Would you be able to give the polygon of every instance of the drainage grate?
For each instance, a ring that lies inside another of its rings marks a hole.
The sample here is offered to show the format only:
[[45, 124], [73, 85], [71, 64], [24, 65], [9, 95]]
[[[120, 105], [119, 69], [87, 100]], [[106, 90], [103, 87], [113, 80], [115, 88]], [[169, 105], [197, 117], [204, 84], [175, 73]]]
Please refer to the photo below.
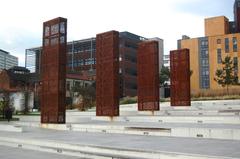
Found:
[[62, 149], [57, 149], [58, 154], [59, 153], [62, 153], [63, 152]]
[[104, 133], [108, 132], [106, 130], [102, 130], [103, 134]]
[[203, 138], [203, 134], [197, 134], [198, 139], [199, 138]]
[[149, 135], [149, 132], [143, 132], [143, 135]]
[[155, 128], [141, 127], [125, 127], [126, 130], [135, 130], [147, 132], [152, 132], [150, 131], [159, 132], [171, 132], [171, 129], [169, 128]]

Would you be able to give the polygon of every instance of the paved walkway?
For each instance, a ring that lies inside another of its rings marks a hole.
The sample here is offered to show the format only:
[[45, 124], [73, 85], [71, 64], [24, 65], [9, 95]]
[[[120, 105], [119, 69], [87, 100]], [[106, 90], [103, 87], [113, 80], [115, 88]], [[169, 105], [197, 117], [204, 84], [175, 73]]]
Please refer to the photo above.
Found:
[[25, 132], [21, 133], [7, 132], [0, 132], [0, 137], [15, 139], [29, 140], [44, 141], [49, 141], [59, 143], [64, 143], [76, 145], [86, 145], [99, 146], [120, 149], [132, 149], [140, 151], [164, 152], [168, 152], [190, 154], [213, 156], [218, 156], [217, 158], [231, 157], [236, 158], [240, 158], [240, 141], [222, 140], [199, 139], [187, 138], [159, 137], [149, 136], [128, 135], [114, 134], [92, 133], [77, 132], [65, 131], [61, 131], [49, 130], [37, 128], [27, 128]]
[[32, 150], [28, 150], [20, 148], [16, 148], [3, 146], [0, 146], [0, 158], [3, 159], [79, 159], [81, 158], [77, 157], [68, 156], [60, 154], [56, 154], [45, 152], [36, 151]]

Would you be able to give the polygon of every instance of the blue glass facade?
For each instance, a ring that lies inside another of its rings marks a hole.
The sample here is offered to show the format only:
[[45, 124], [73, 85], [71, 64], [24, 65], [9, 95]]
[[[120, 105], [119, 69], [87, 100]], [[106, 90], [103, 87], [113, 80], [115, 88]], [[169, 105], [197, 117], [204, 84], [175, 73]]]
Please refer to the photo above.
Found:
[[201, 89], [208, 89], [210, 88], [210, 84], [209, 69], [209, 51], [208, 38], [206, 37], [202, 38], [199, 38], [199, 66], [200, 64], [199, 70], [200, 84], [199, 84]]

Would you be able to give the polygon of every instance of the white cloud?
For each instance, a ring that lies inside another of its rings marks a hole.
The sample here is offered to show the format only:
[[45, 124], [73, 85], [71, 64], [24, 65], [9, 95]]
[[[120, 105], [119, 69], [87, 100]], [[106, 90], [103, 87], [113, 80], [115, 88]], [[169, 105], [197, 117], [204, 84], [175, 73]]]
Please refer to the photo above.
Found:
[[[0, 32], [0, 48], [6, 48], [14, 54], [20, 57], [20, 64], [24, 65], [24, 58], [25, 49], [41, 45], [42, 27], [42, 23], [50, 19], [60, 16], [68, 18], [68, 40], [75, 40], [92, 37], [98, 33], [110, 30], [127, 31], [146, 37], [158, 37], [164, 39], [165, 43], [165, 54], [168, 54], [169, 50], [176, 49], [177, 39], [181, 38], [181, 34], [186, 34], [192, 37], [203, 36], [203, 18], [205, 17], [180, 12], [176, 10], [177, 5], [183, 3], [187, 5], [189, 3], [198, 2], [201, 0], [169, 0], [165, 1], [161, 0], [67, 0], [43, 0], [39, 1], [27, 0], [9, 0], [1, 2], [0, 19], [1, 19]], [[2, 43], [2, 41], [7, 41], [10, 43]]]

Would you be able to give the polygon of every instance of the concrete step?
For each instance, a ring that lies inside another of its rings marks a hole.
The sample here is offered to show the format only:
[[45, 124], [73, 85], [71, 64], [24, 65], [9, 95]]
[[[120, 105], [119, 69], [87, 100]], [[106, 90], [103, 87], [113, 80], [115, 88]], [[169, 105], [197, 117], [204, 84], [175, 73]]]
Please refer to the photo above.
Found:
[[98, 122], [88, 121], [90, 122], [81, 123], [75, 124], [77, 123], [59, 124], [60, 125], [54, 124], [41, 124], [38, 122], [18, 122], [14, 123], [15, 125], [31, 127], [39, 127], [48, 129], [59, 130], [70, 131], [91, 132], [98, 133], [119, 134], [145, 135], [150, 136], [160, 136], [177, 137], [200, 138], [218, 139], [233, 140], [240, 140], [240, 124], [214, 124], [192, 123], [150, 123], [144, 122], [146, 123], [132, 122]]
[[240, 124], [240, 116], [207, 116], [200, 115], [196, 116], [130, 116], [120, 117], [122, 116], [116, 117], [111, 117], [113, 118], [107, 117], [92, 117], [91, 119], [94, 121], [110, 121], [129, 122], [144, 122], [167, 123], [195, 123], [214, 124]]
[[216, 139], [236, 140], [240, 140], [240, 125], [233, 125], [205, 124], [154, 124], [150, 125], [146, 123], [130, 123], [128, 124], [118, 123], [118, 125], [113, 123], [100, 123], [96, 124], [71, 124], [71, 126], [70, 130], [74, 131], [89, 132], [105, 133], [128, 134], [140, 135], [157, 136], [181, 137], [201, 138]]
[[[214, 116], [231, 116], [231, 115], [233, 116], [237, 115], [238, 117], [240, 114], [240, 110], [238, 109], [232, 109], [230, 110], [226, 109], [222, 109], [220, 110], [165, 110], [164, 112], [164, 110], [152, 112], [148, 111], [142, 111], [136, 112], [136, 114], [143, 115], [153, 115], [153, 114], [158, 116], [161, 115], [178, 116], [193, 116], [197, 115]], [[120, 115], [122, 113], [121, 111]], [[124, 115], [124, 112], [123, 113]]]
[[[219, 159], [227, 159], [227, 157], [221, 156], [211, 156], [195, 154], [186, 153], [168, 152], [154, 151], [134, 149], [118, 148], [102, 146], [92, 145], [85, 145], [66, 143], [61, 142], [57, 141], [49, 141], [45, 140], [45, 141], [41, 140], [25, 139], [14, 138], [0, 137], [0, 145], [14, 147], [16, 147], [24, 149], [36, 150], [45, 152], [49, 152], [67, 155], [87, 158], [98, 159], [154, 159], [158, 159], [162, 158], [167, 159]], [[230, 158], [233, 159], [237, 159], [235, 158]]]
[[[94, 121], [110, 121], [129, 122], [133, 122], [162, 123], [194, 123], [215, 124], [240, 124], [240, 116], [238, 115], [226, 115], [208, 116], [200, 114], [196, 115], [158, 115], [154, 116], [148, 115], [128, 116], [121, 116], [110, 118], [111, 117], [106, 117], [86, 116], [67, 116], [66, 120], [68, 124], [69, 123], [78, 123]], [[40, 124], [40, 116], [21, 116], [20, 118], [19, 116], [20, 122], [39, 122]]]
[[[93, 115], [82, 115], [85, 113], [79, 112], [79, 115], [76, 115], [78, 113], [74, 113], [75, 115], [71, 115], [67, 114], [66, 118], [66, 122], [69, 123], [83, 122], [90, 121], [92, 116]], [[18, 120], [21, 122], [40, 122], [41, 118], [40, 116], [26, 116], [20, 115], [22, 116], [14, 116], [20, 119]]]
[[129, 123], [119, 122], [99, 122], [97, 123], [91, 122], [79, 124], [49, 124], [31, 123], [33, 124], [27, 123], [22, 122], [17, 123], [22, 126], [40, 127], [43, 128], [57, 130], [71, 131], [90, 132], [98, 133], [119, 134], [144, 135], [149, 136], [160, 136], [177, 137], [200, 138], [216, 139], [233, 140], [240, 140], [240, 125], [224, 124], [198, 124], [180, 123], [176, 124], [170, 123], [135, 123], [127, 122]]
[[[191, 107], [187, 106], [176, 107], [172, 107], [170, 106], [170, 102], [166, 102], [160, 103], [160, 109], [163, 110], [179, 110], [183, 109], [188, 110], [210, 110], [227, 109], [240, 109], [240, 100], [214, 100], [210, 101], [192, 101], [191, 103]], [[120, 112], [131, 111], [136, 111], [138, 110], [137, 105], [137, 103], [133, 104], [129, 104], [121, 105], [119, 106], [120, 110]], [[91, 112], [95, 112], [96, 110], [96, 108], [93, 108], [88, 110]]]

